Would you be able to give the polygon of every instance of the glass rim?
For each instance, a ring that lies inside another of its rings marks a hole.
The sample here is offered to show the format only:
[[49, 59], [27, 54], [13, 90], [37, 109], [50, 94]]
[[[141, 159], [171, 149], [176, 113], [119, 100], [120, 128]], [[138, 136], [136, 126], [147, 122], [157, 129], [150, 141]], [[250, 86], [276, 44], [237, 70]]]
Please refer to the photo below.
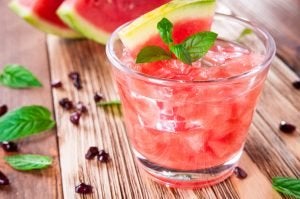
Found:
[[214, 79], [204, 80], [185, 80], [171, 79], [161, 78], [149, 75], [142, 73], [130, 68], [124, 64], [122, 62], [115, 53], [114, 48], [114, 43], [119, 39], [118, 32], [132, 22], [132, 20], [124, 24], [119, 27], [113, 32], [106, 45], [106, 54], [108, 58], [112, 65], [120, 70], [129, 74], [135, 75], [141, 78], [146, 78], [152, 82], [161, 83], [191, 83], [195, 84], [199, 83], [203, 84], [204, 83], [216, 83], [229, 82], [247, 77], [260, 71], [269, 66], [274, 56], [276, 51], [276, 47], [274, 39], [271, 35], [265, 28], [258, 25], [245, 19], [238, 17], [217, 12], [214, 17], [223, 17], [246, 25], [251, 28], [256, 35], [258, 35], [259, 39], [262, 40], [262, 36], [266, 41], [265, 45], [266, 52], [262, 61], [250, 70], [240, 74], [228, 77]]

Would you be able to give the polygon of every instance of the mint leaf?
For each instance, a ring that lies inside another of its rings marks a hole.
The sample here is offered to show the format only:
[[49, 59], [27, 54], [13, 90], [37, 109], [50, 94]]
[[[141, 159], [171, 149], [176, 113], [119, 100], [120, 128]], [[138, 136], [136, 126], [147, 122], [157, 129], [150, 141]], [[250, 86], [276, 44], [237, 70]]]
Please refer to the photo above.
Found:
[[4, 116], [0, 117], [0, 142], [13, 140], [25, 137], [48, 130], [54, 127], [55, 123], [51, 118], [51, 114], [49, 110], [41, 106], [25, 106], [7, 113]]
[[12, 167], [17, 170], [27, 171], [30, 170], [47, 168], [48, 166], [52, 164], [52, 158], [48, 156], [37, 155], [31, 154], [21, 154], [23, 155], [18, 155], [8, 156], [4, 157], [5, 161]]
[[213, 45], [217, 37], [217, 34], [213, 32], [201, 32], [196, 34], [195, 34], [187, 38], [182, 44], [184, 47], [188, 52], [191, 58], [192, 62], [193, 62], [199, 59], [204, 56]]
[[101, 102], [97, 103], [97, 106], [103, 107], [108, 106], [114, 106], [115, 105], [120, 106], [121, 104], [120, 100], [111, 100], [113, 101]]
[[181, 44], [177, 44], [179, 45], [174, 45], [170, 46], [171, 53], [172, 52], [173, 52], [177, 58], [181, 60], [184, 63], [191, 65], [192, 63], [192, 59], [189, 53], [186, 48]]
[[163, 48], [156, 46], [146, 46], [139, 52], [137, 56], [136, 63], [142, 63], [155, 62], [155, 61], [171, 59], [171, 57], [170, 53], [166, 52]]
[[240, 34], [238, 38], [236, 39], [239, 40], [246, 36], [247, 35], [254, 33], [253, 32], [253, 30], [249, 28], [245, 28]]
[[167, 18], [163, 18], [157, 25], [157, 29], [159, 30], [159, 33], [162, 39], [165, 43], [169, 45], [173, 43], [172, 37], [172, 33], [173, 25]]
[[300, 179], [291, 178], [285, 177], [276, 177], [272, 178], [272, 184], [274, 189], [283, 194], [284, 194], [288, 195], [293, 196], [300, 199]]
[[37, 87], [41, 87], [42, 85], [38, 79], [27, 69], [24, 67], [20, 65], [14, 64], [10, 64], [12, 65], [7, 65], [5, 66], [2, 74], [0, 74], [0, 84], [13, 88], [22, 88]]

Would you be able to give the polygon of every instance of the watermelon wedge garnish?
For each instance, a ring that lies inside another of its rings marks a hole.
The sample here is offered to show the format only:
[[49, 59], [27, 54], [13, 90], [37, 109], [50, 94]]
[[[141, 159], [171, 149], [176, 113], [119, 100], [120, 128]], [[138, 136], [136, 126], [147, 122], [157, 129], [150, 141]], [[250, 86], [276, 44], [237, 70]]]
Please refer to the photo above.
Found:
[[82, 37], [80, 34], [74, 31], [64, 24], [59, 18], [56, 13], [56, 10], [63, 1], [64, 0], [13, 0], [8, 6], [19, 16], [35, 27], [45, 32], [63, 37], [70, 38], [75, 38]]
[[211, 26], [214, 14], [216, 4], [215, 0], [174, 0], [155, 9], [145, 14], [138, 18], [129, 25], [121, 30], [119, 33], [119, 36], [124, 45], [134, 56], [144, 47], [153, 45], [162, 47], [166, 47], [159, 35], [157, 28], [157, 24], [162, 18], [166, 18], [172, 22], [173, 26], [173, 33], [172, 37], [175, 43], [180, 43], [188, 37], [196, 33], [209, 30]]
[[86, 37], [94, 40], [100, 43], [105, 44], [108, 39], [113, 31], [119, 26], [126, 22], [136, 18], [141, 15], [169, 1], [170, 0], [113, 0], [109, 1], [99, 0], [65, 0], [59, 8], [57, 12], [61, 19], [67, 24], [75, 30], [79, 32]]

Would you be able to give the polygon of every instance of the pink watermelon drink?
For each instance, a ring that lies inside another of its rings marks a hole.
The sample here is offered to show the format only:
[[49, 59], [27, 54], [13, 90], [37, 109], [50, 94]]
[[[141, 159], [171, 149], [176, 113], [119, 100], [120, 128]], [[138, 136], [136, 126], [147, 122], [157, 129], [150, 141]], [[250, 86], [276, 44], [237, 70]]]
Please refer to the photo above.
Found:
[[[127, 24], [119, 28], [113, 35], [107, 46], [107, 54], [114, 67], [114, 72], [122, 104], [127, 132], [134, 153], [139, 164], [154, 180], [167, 185], [177, 187], [200, 187], [215, 184], [230, 176], [241, 155], [256, 104], [269, 68], [270, 63], [275, 51], [275, 45], [271, 36], [265, 31], [245, 21], [233, 17], [222, 15], [215, 15], [212, 28], [218, 35], [218, 39], [210, 49], [205, 56], [189, 65], [175, 58], [148, 63], [136, 64], [136, 48], [140, 48], [142, 44], [132, 45], [126, 41], [126, 32], [132, 24]], [[192, 30], [190, 26], [188, 31], [200, 31], [207, 30], [207, 26], [212, 20], [207, 17], [198, 19], [205, 23], [194, 27], [198, 30]], [[253, 29], [253, 34], [247, 36], [238, 43], [236, 39], [244, 28], [249, 28]], [[157, 34], [142, 41], [146, 44], [157, 40]], [[179, 30], [186, 34], [183, 25]], [[173, 27], [178, 27], [176, 21]]]

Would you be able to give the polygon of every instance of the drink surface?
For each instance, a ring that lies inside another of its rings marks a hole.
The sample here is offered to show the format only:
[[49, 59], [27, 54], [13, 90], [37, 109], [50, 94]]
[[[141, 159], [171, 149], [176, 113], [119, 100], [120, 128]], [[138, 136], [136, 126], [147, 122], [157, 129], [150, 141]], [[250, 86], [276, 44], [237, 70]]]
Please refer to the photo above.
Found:
[[185, 64], [177, 59], [168, 60], [151, 63], [139, 64], [135, 64], [135, 58], [132, 57], [128, 51], [124, 50], [123, 59], [122, 61], [129, 67], [141, 73], [158, 78], [180, 80], [198, 81], [219, 79], [220, 78], [227, 78], [233, 76], [239, 75], [246, 72], [250, 70], [259, 63], [259, 56], [255, 54], [248, 49], [238, 44], [223, 40], [218, 39], [215, 44], [203, 58], [193, 63], [192, 66]]
[[[265, 77], [265, 73], [250, 75], [239, 80], [229, 82], [197, 83], [182, 84], [174, 81], [169, 84], [148, 82], [147, 78], [138, 78], [134, 75], [124, 75], [116, 70], [115, 72], [124, 111], [124, 116], [129, 137], [135, 151], [141, 156], [156, 165], [166, 168], [180, 170], [195, 170], [213, 167], [223, 164], [242, 149], [252, 118], [255, 105]], [[189, 66], [176, 59], [144, 64], [135, 64], [133, 59], [125, 49], [121, 61], [132, 69], [148, 76], [165, 79], [194, 81], [213, 80], [221, 78], [226, 78], [242, 74], [250, 70], [259, 63], [261, 57], [237, 44], [222, 40], [218, 40], [205, 57]]]

